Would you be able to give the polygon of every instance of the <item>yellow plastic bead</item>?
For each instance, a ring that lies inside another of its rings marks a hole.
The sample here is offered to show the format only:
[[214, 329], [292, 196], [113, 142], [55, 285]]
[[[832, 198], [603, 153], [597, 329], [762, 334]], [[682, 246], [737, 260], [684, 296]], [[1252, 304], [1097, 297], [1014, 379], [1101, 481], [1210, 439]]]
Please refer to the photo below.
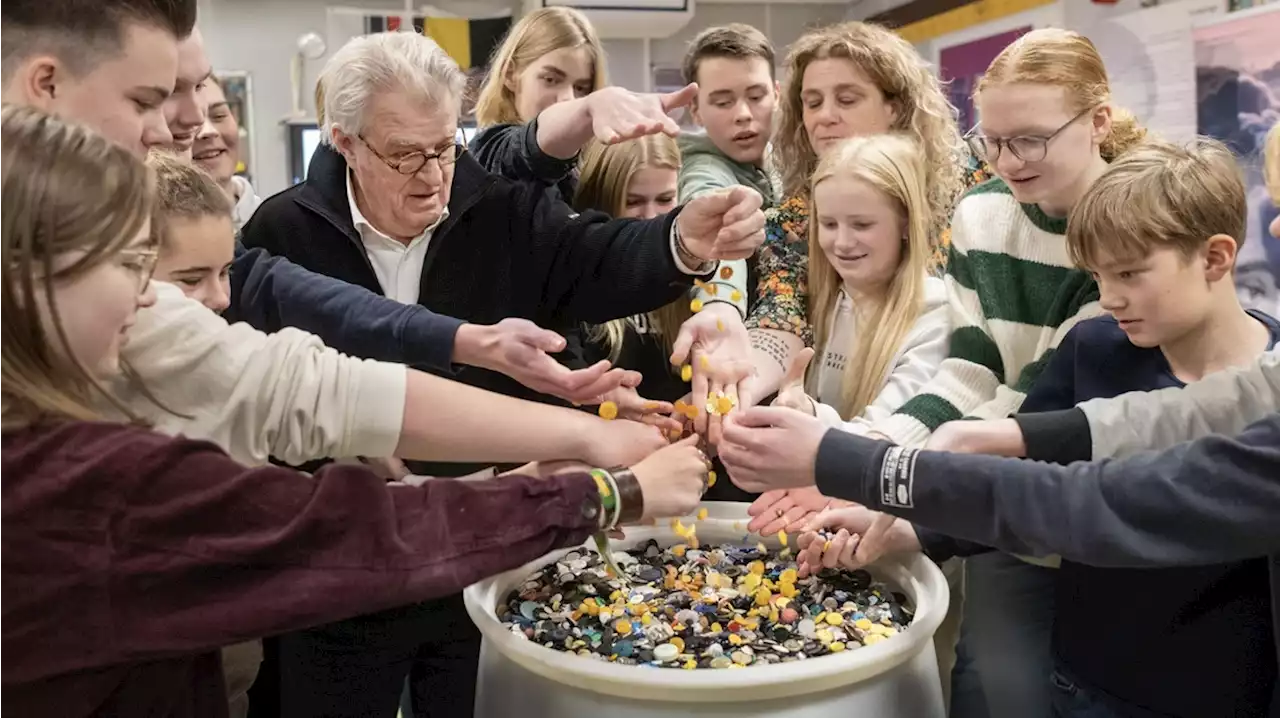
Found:
[[683, 669], [688, 670], [693, 670], [697, 668], [697, 664], [696, 660], [691, 659], [684, 664], [683, 665]]
[[832, 652], [839, 652], [845, 650], [846, 646], [843, 642], [836, 641], [831, 643], [829, 647]]
[[630, 621], [623, 619], [618, 619], [614, 624], [615, 631], [620, 635], [627, 635], [631, 633], [632, 627]]
[[749, 573], [741, 579], [741, 583], [748, 592], [752, 592], [759, 588], [761, 581], [761, 579], [759, 575]]
[[765, 566], [763, 562], [756, 560], [758, 561], [753, 561], [748, 564], [748, 572], [762, 577], [765, 571]]
[[705, 370], [710, 370], [710, 363], [708, 358], [705, 355], [700, 357], [700, 363], [701, 367]]
[[698, 520], [705, 520], [708, 516], [709, 512], [707, 508], [702, 508], [697, 512], [696, 516]]
[[798, 579], [798, 574], [796, 570], [789, 568], [780, 573], [779, 580], [779, 584], [794, 584]]
[[686, 382], [690, 382], [692, 378], [693, 372], [691, 365], [685, 364], [681, 369], [681, 376], [682, 380]]
[[884, 636], [877, 634], [872, 634], [865, 637], [862, 642], [866, 646], [870, 646], [884, 640], [886, 638]]
[[736, 302], [741, 301], [742, 297], [741, 292], [735, 289], [730, 296], [731, 301]]
[[690, 404], [685, 406], [684, 411], [685, 416], [690, 419], [696, 419], [698, 415], [698, 408]]
[[833, 635], [829, 630], [825, 629], [819, 629], [815, 632], [815, 636], [820, 643], [827, 644], [831, 643], [834, 639]]
[[838, 613], [833, 612], [827, 614], [825, 618], [827, 624], [835, 626], [840, 626], [843, 622], [843, 617]]
[[653, 619], [652, 620], [652, 615], [648, 613], [644, 613], [641, 617], [641, 621], [642, 625], [647, 626], [651, 624]]
[[717, 413], [721, 415], [727, 414], [734, 408], [735, 404], [734, 400], [730, 397], [722, 395], [717, 398], [716, 403]]
[[693, 313], [697, 313], [703, 309], [703, 302], [699, 299], [693, 299], [690, 303], [690, 309]]
[[671, 638], [668, 642], [676, 646], [679, 651], [683, 654], [685, 647], [685, 643], [682, 638], [677, 636]]
[[785, 530], [780, 530], [778, 533], [778, 538], [782, 546], [788, 546], [788, 538]]
[[870, 630], [874, 624], [869, 620], [865, 618], [860, 618], [862, 619], [857, 619], [854, 623], [855, 627], [861, 630], [866, 631]]
[[672, 547], [671, 550], [672, 554], [678, 558], [683, 558], [685, 554], [687, 547], [683, 544], [679, 544]]
[[713, 633], [719, 633], [723, 630], [721, 625], [717, 622], [710, 625], [709, 630]]
[[616, 403], [612, 401], [605, 401], [600, 404], [598, 412], [600, 417], [607, 420], [614, 420], [618, 415], [618, 407]]
[[733, 271], [732, 267], [728, 266], [723, 266], [720, 270], [720, 278], [723, 280], [729, 280], [733, 275]]
[[756, 592], [755, 597], [756, 605], [761, 606], [768, 606], [772, 595], [768, 589], [762, 588]]
[[680, 429], [671, 429], [669, 433], [670, 440], [677, 441], [682, 438], [683, 434]]
[[717, 320], [716, 324], [717, 330], [721, 332], [725, 331], [725, 327], [723, 321], [721, 320]]
[[[708, 473], [707, 487], [709, 488], [714, 486], [717, 480], [717, 476], [715, 471], [711, 469]], [[735, 530], [740, 530], [737, 524], [735, 524]]]
[[743, 641], [742, 637], [737, 634], [729, 634], [728, 640], [731, 645], [742, 645]]

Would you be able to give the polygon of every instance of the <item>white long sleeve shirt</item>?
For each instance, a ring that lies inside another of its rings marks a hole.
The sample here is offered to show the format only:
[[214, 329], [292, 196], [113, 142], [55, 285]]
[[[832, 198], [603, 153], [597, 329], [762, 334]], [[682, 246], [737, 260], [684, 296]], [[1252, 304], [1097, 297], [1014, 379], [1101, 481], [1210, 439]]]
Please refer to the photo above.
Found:
[[933, 377], [947, 353], [950, 331], [946, 288], [942, 279], [926, 277], [924, 287], [924, 305], [922, 313], [905, 337], [883, 378], [883, 388], [859, 416], [844, 421], [833, 404], [840, 403], [846, 358], [844, 353], [853, 343], [858, 327], [853, 300], [844, 292], [839, 293], [837, 310], [832, 315], [830, 337], [814, 372], [809, 394], [815, 397], [816, 414], [826, 425], [865, 435], [873, 423], [889, 417], [917, 393]]

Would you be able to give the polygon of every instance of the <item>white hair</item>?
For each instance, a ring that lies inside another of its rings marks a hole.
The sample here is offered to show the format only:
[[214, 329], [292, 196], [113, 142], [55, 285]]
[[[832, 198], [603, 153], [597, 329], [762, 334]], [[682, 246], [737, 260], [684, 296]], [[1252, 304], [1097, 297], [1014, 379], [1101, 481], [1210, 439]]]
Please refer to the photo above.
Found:
[[466, 76], [451, 57], [433, 40], [417, 32], [398, 31], [376, 33], [351, 39], [327, 61], [319, 76], [319, 84], [323, 94], [322, 116], [326, 119], [322, 134], [322, 142], [332, 144], [334, 127], [349, 136], [356, 136], [364, 130], [364, 112], [375, 95], [384, 92], [408, 93], [430, 103], [460, 102], [466, 86]]

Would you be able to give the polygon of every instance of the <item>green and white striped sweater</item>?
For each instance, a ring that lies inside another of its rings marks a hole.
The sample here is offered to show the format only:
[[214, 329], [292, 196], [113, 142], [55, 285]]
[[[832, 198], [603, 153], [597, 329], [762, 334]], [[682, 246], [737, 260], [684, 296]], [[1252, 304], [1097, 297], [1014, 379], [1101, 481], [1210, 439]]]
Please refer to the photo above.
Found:
[[966, 417], [987, 419], [1006, 417], [1016, 411], [1062, 337], [1079, 321], [1102, 314], [1097, 286], [1088, 273], [1074, 267], [1068, 257], [1065, 239], [1066, 220], [1048, 217], [1035, 205], [1019, 204], [1004, 181], [996, 178], [976, 186], [963, 197], [954, 211], [945, 279], [952, 330], [949, 352], [933, 379], [897, 412], [871, 428], [904, 446], [920, 446], [941, 423]]

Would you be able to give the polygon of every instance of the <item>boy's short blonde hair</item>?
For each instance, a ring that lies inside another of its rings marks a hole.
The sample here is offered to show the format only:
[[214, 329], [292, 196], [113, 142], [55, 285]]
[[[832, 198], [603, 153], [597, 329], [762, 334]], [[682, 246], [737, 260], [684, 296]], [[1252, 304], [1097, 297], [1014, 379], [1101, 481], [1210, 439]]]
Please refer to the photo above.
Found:
[[1203, 137], [1182, 145], [1151, 139], [1124, 153], [1094, 182], [1070, 213], [1066, 239], [1071, 259], [1082, 268], [1093, 269], [1108, 261], [1134, 261], [1145, 257], [1157, 248], [1173, 247], [1190, 257], [1200, 250], [1212, 235], [1228, 235], [1241, 245], [1245, 239], [1247, 211], [1243, 174], [1232, 152], [1219, 141]]
[[233, 208], [230, 199], [211, 176], [201, 169], [172, 154], [157, 151], [151, 153], [147, 161], [156, 177], [156, 212], [163, 221], [173, 218], [198, 218], [208, 216], [220, 216], [231, 217]]

